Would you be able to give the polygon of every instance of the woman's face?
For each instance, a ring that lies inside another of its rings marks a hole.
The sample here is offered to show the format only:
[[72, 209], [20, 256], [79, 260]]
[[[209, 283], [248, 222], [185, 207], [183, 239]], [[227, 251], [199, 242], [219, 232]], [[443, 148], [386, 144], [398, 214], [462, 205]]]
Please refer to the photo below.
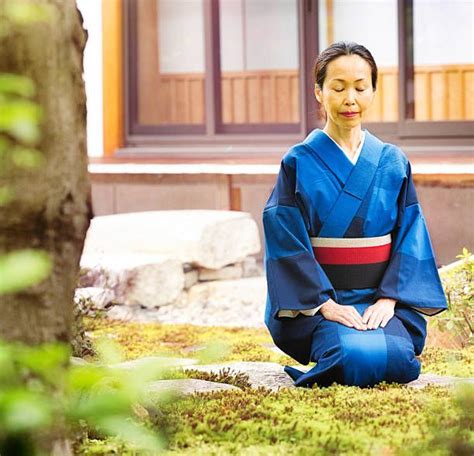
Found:
[[326, 77], [322, 89], [317, 84], [315, 87], [315, 94], [318, 101], [323, 105], [327, 115], [327, 122], [336, 127], [351, 129], [360, 125], [361, 121], [371, 104], [375, 93], [372, 87], [371, 78], [371, 68], [367, 61], [357, 55], [344, 55], [333, 60], [327, 65]]

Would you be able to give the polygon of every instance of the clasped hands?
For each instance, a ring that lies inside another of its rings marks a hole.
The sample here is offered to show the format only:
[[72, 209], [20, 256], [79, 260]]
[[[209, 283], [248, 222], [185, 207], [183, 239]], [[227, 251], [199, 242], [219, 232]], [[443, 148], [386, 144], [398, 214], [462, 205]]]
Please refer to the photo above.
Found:
[[348, 305], [341, 305], [330, 299], [324, 303], [319, 310], [326, 319], [338, 322], [345, 325], [359, 330], [376, 329], [380, 326], [383, 328], [394, 315], [394, 311], [396, 300], [387, 298], [381, 298], [375, 303], [367, 308], [362, 316], [358, 312], [355, 307]]

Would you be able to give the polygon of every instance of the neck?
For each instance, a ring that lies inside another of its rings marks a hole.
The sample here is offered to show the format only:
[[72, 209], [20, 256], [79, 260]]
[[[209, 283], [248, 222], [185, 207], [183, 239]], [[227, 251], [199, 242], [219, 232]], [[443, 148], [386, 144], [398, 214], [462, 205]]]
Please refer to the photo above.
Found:
[[362, 131], [360, 124], [353, 128], [342, 128], [338, 126], [331, 123], [327, 122], [323, 130], [329, 135], [343, 148], [350, 151], [355, 152], [360, 143]]

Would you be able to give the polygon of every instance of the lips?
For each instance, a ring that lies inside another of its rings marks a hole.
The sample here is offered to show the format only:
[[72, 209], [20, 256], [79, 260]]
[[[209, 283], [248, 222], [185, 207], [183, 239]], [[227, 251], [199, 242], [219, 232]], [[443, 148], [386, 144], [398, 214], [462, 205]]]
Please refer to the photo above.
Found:
[[357, 112], [344, 112], [340, 114], [344, 116], [347, 117], [354, 117], [359, 113]]

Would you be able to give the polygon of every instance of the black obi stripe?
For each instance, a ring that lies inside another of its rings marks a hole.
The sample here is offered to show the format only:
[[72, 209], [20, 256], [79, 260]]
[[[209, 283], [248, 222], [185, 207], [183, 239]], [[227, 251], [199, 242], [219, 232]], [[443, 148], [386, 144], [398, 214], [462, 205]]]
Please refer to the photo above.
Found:
[[385, 260], [385, 262], [362, 264], [341, 264], [343, 265], [335, 264], [321, 264], [322, 269], [324, 270], [331, 283], [335, 289], [352, 289], [375, 288], [379, 286], [389, 262]]

